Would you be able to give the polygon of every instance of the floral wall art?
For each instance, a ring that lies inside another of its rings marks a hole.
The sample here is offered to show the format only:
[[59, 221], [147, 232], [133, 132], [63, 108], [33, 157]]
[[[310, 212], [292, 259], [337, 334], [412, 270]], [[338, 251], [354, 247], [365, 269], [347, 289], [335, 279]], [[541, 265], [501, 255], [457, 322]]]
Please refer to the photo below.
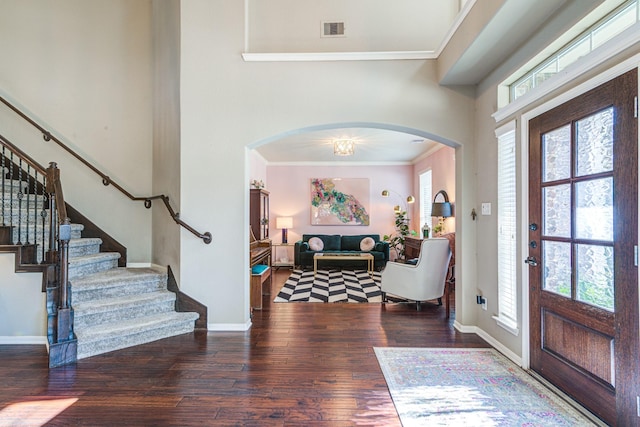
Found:
[[369, 205], [370, 191], [368, 178], [311, 178], [311, 225], [355, 225], [368, 226], [370, 221], [369, 214]]

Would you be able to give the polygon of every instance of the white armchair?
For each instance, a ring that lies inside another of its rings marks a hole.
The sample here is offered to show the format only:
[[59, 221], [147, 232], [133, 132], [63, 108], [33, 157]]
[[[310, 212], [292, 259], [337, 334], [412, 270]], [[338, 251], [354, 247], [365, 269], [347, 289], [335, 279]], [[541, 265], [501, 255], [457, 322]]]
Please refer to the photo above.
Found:
[[444, 238], [423, 239], [418, 260], [415, 265], [389, 262], [382, 272], [381, 281], [381, 287], [383, 302], [387, 302], [387, 293], [416, 302], [418, 311], [422, 301], [438, 299], [441, 305], [441, 299], [444, 294], [446, 276], [448, 271], [451, 252], [448, 239]]

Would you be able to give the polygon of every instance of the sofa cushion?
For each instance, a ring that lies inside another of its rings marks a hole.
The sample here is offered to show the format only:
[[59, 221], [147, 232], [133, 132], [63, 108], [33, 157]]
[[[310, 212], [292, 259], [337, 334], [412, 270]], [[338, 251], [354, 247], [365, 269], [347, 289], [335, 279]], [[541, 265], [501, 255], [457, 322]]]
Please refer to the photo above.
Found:
[[364, 237], [360, 242], [360, 249], [365, 252], [369, 252], [375, 248], [376, 242], [370, 237]]
[[341, 249], [348, 251], [361, 251], [360, 244], [363, 238], [368, 237], [372, 238], [377, 243], [380, 239], [379, 235], [373, 235], [375, 234], [368, 235], [362, 234], [364, 235], [348, 235], [342, 236], [341, 241]]
[[320, 238], [324, 245], [323, 251], [337, 251], [341, 250], [340, 235], [335, 235], [313, 234], [304, 234], [302, 240], [308, 242], [311, 238], [316, 237]]
[[324, 242], [318, 237], [312, 237], [309, 241], [308, 243], [309, 247], [312, 251], [322, 251], [324, 247]]

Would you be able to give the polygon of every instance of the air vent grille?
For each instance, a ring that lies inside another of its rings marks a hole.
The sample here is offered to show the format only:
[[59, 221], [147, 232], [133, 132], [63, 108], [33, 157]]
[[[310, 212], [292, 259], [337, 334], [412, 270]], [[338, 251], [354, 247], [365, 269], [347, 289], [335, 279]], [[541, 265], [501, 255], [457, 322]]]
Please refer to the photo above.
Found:
[[345, 26], [344, 22], [322, 22], [322, 37], [345, 37]]

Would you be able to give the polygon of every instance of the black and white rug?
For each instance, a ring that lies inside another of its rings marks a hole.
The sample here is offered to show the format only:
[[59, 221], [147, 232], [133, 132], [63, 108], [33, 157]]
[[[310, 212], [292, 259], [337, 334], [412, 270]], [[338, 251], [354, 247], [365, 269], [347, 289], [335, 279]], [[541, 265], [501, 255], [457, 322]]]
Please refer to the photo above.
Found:
[[351, 302], [356, 303], [381, 302], [382, 298], [379, 284], [381, 279], [381, 272], [373, 272], [373, 276], [364, 270], [335, 270], [318, 270], [315, 276], [313, 271], [294, 270], [274, 300], [274, 302]]

